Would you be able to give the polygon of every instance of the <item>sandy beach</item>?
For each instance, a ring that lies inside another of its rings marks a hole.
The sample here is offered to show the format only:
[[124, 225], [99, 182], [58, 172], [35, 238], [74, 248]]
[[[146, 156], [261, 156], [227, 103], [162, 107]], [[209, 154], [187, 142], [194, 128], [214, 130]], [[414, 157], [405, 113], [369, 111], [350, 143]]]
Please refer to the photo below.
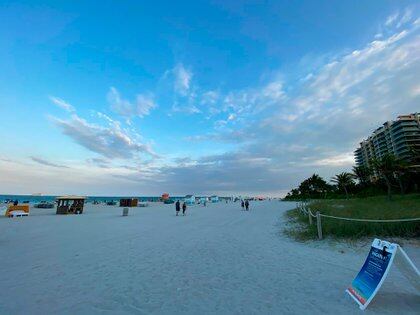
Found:
[[[360, 314], [357, 306], [344, 291], [364, 262], [369, 244], [361, 248], [340, 246], [340, 250], [326, 242], [299, 243], [282, 234], [285, 222], [284, 211], [293, 207], [293, 203], [274, 201], [252, 202], [250, 212], [242, 212], [238, 203], [224, 203], [210, 204], [206, 207], [198, 205], [189, 207], [187, 216], [175, 217], [174, 205], [152, 204], [146, 208], [130, 208], [129, 217], [121, 217], [122, 209], [118, 207], [87, 204], [82, 215], [55, 216], [55, 209], [32, 209], [29, 217], [11, 219], [0, 217], [0, 254], [3, 264], [0, 276], [0, 314], [242, 314]], [[370, 314], [419, 314], [420, 297], [397, 269], [393, 268], [382, 288], [366, 312]], [[418, 247], [406, 246], [406, 250], [417, 266], [420, 266], [420, 252]]]

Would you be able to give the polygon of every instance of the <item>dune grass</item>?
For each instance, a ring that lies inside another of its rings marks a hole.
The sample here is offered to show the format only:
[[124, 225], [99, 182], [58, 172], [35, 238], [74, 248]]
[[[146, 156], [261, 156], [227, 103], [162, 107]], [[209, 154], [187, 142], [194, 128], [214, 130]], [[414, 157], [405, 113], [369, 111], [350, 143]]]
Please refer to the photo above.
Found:
[[[420, 194], [413, 194], [402, 196], [394, 196], [392, 201], [388, 201], [386, 196], [378, 196], [366, 198], [360, 198], [345, 200], [319, 200], [313, 201], [308, 205], [314, 214], [318, 211], [322, 214], [350, 218], [375, 219], [392, 219], [415, 218], [420, 217]], [[322, 229], [325, 237], [351, 238], [356, 238], [376, 236], [416, 238], [420, 237], [420, 221], [411, 222], [389, 223], [352, 222], [322, 217]], [[317, 238], [316, 218], [313, 221], [313, 225], [309, 225], [308, 216], [303, 214], [297, 209], [293, 209], [286, 213], [291, 223], [286, 232], [290, 235], [301, 240]]]

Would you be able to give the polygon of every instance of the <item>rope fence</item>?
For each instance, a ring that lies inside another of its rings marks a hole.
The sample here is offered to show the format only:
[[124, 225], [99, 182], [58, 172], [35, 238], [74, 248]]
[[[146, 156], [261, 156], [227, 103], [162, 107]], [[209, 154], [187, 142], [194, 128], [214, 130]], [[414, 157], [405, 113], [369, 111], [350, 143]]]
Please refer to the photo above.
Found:
[[318, 238], [322, 240], [322, 224], [321, 219], [322, 217], [339, 220], [350, 221], [362, 222], [379, 223], [388, 223], [409, 222], [420, 221], [420, 217], [418, 218], [393, 219], [362, 219], [356, 218], [340, 217], [322, 214], [318, 210], [315, 215], [312, 212], [309, 208], [307, 203], [299, 203], [297, 207], [303, 214], [308, 215], [309, 224], [312, 225], [313, 223], [312, 217], [317, 219], [317, 224]]

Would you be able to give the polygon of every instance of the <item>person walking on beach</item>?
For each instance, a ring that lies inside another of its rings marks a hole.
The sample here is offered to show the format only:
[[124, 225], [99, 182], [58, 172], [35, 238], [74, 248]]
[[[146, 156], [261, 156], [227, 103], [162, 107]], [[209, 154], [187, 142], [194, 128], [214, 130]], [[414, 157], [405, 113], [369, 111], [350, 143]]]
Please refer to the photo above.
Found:
[[244, 210], [244, 206], [245, 206], [244, 202], [242, 199], [241, 204], [242, 210]]
[[186, 214], [186, 212], [187, 206], [185, 202], [183, 202], [182, 207], [182, 211], [184, 217]]
[[180, 209], [180, 203], [178, 199], [176, 203], [175, 202], [176, 212], [176, 216], [178, 216]]
[[246, 211], [249, 211], [249, 201], [247, 200], [246, 199], [245, 204]]

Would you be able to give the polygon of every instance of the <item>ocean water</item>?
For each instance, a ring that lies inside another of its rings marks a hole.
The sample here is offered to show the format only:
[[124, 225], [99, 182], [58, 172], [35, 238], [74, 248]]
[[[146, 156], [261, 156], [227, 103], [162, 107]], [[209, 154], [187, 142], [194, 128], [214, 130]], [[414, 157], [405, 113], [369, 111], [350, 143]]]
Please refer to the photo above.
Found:
[[[10, 200], [18, 200], [19, 203], [28, 202], [32, 204], [38, 203], [43, 201], [50, 202], [54, 202], [57, 196], [50, 196], [44, 195], [40, 196], [36, 195], [0, 195], [0, 204]], [[140, 202], [155, 202], [160, 200], [161, 196], [131, 196], [127, 197], [123, 196], [87, 196], [87, 202], [100, 201], [98, 202], [118, 201], [123, 198], [138, 198]], [[177, 196], [173, 196], [169, 199], [183, 199], [184, 197]]]

